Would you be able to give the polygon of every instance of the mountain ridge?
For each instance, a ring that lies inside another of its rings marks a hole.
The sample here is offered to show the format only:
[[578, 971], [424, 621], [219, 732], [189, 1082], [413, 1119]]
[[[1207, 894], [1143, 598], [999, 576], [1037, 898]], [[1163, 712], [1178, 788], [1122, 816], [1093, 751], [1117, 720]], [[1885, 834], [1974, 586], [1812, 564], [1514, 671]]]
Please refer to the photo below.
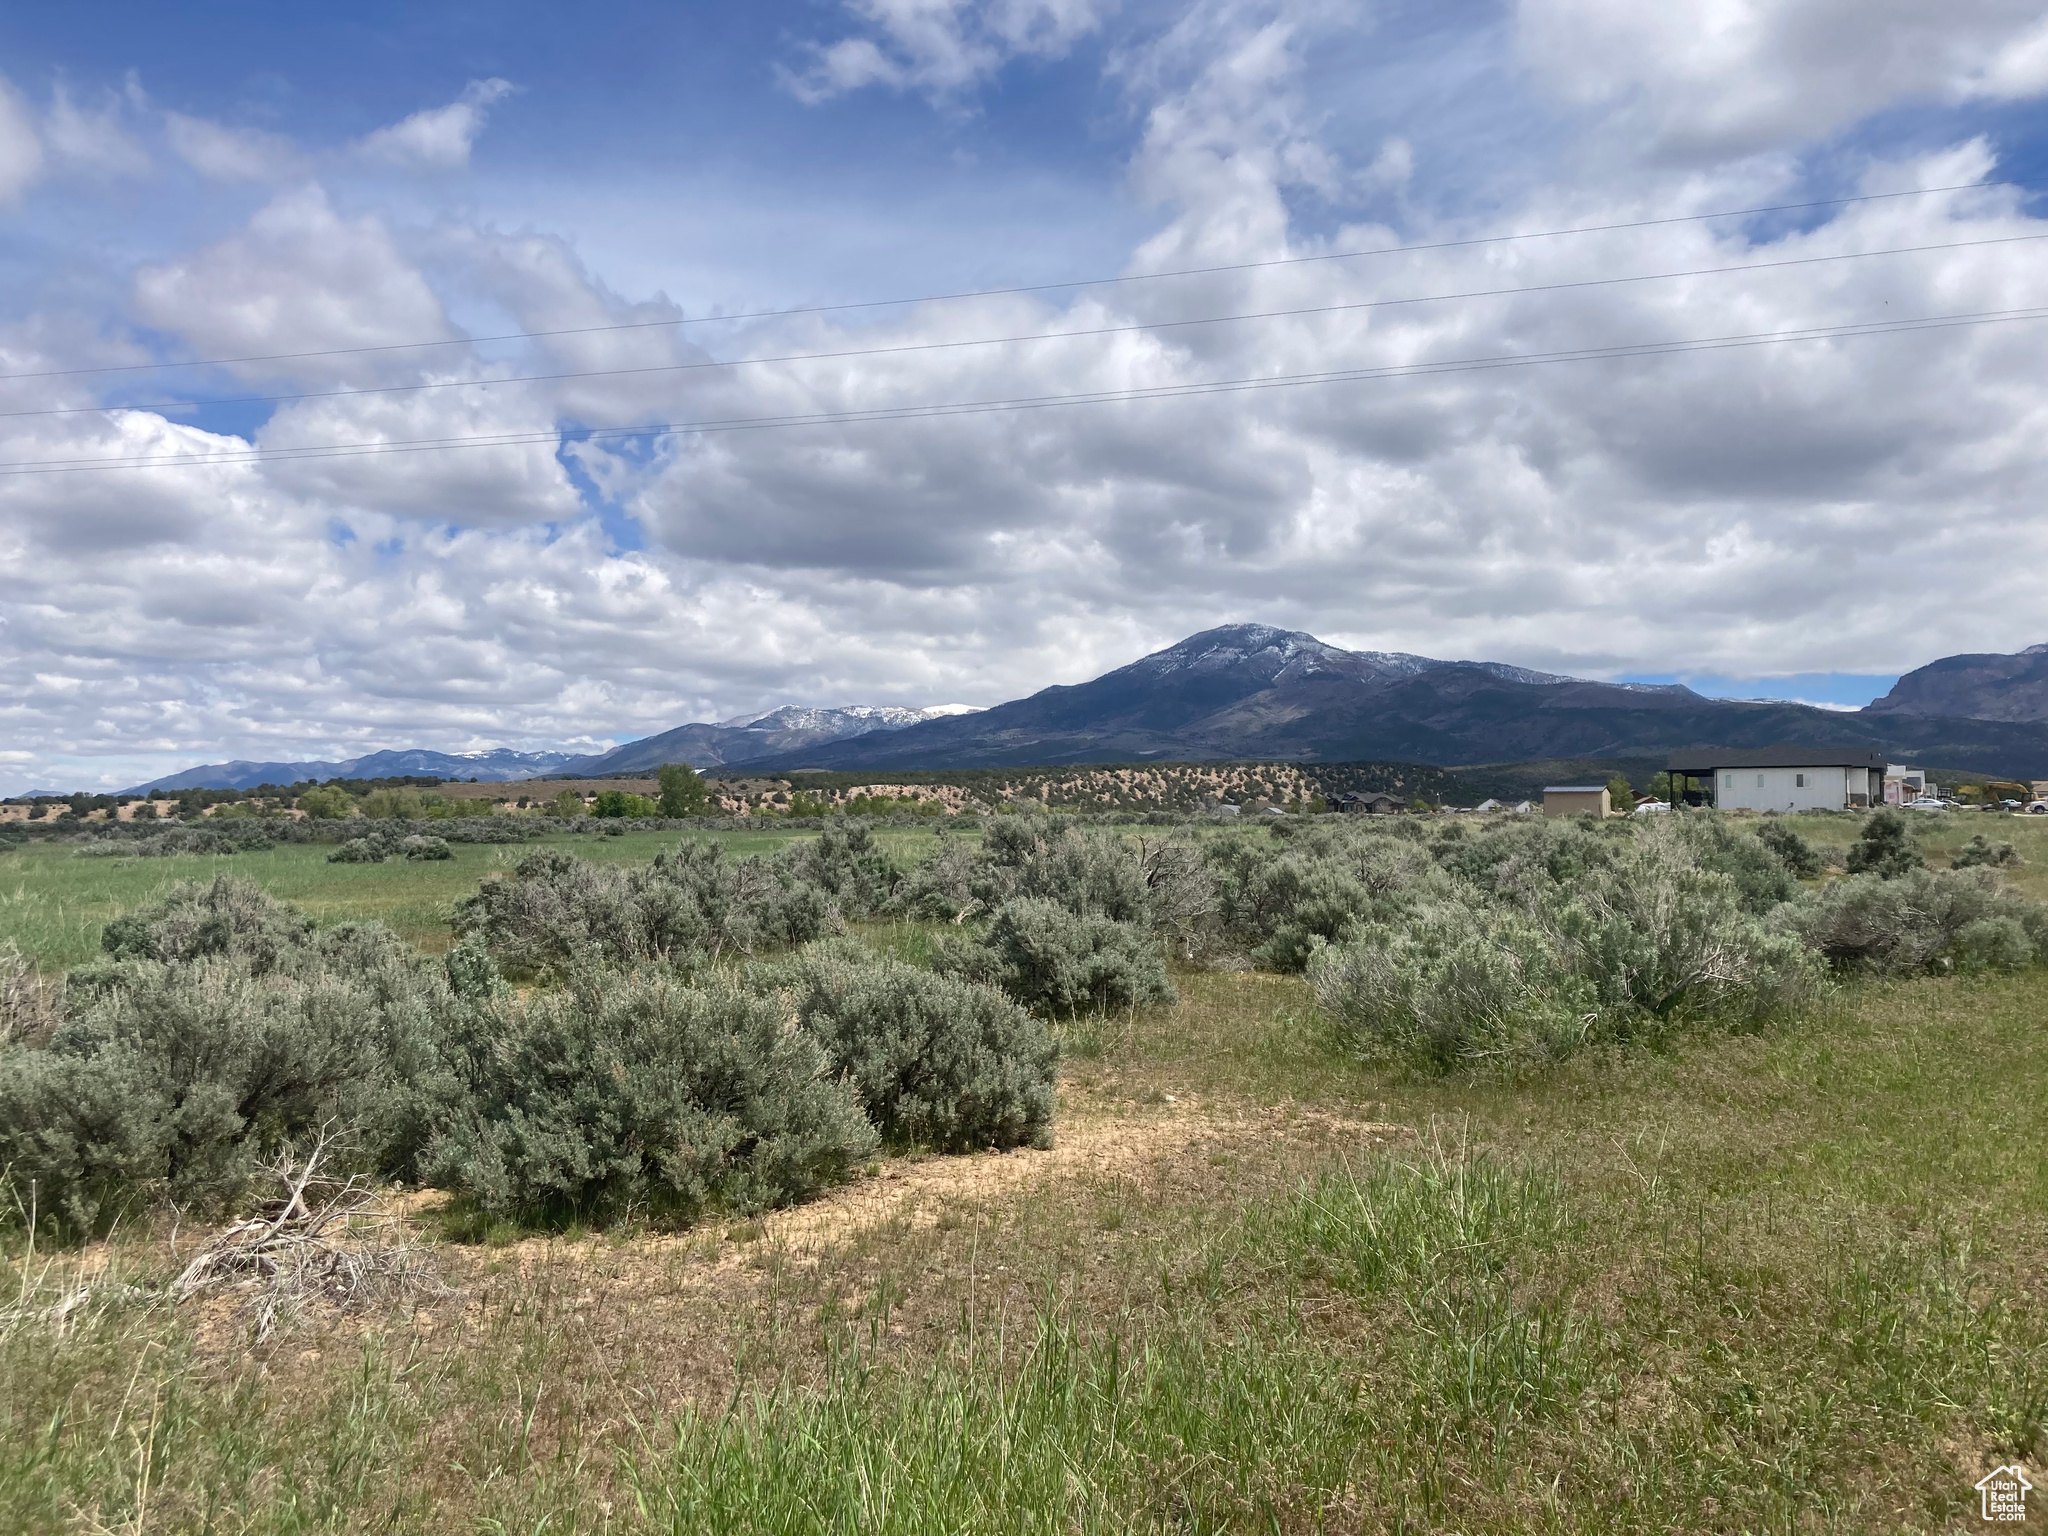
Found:
[[968, 717], [930, 721], [882, 734], [828, 743], [752, 765], [763, 770], [1007, 767], [1152, 760], [1408, 761], [1450, 767], [1540, 759], [1636, 757], [1698, 746], [1836, 745], [1928, 758], [1932, 765], [2014, 776], [2048, 770], [2048, 722], [1823, 710], [1810, 705], [1709, 699], [1680, 684], [1616, 684], [1570, 678], [1492, 662], [1446, 661], [1404, 653], [1344, 651], [1303, 632], [1242, 623], [1207, 630], [1080, 685], [1057, 685]]
[[501, 781], [551, 774], [584, 777], [646, 774], [673, 760], [708, 771], [887, 770], [1044, 766], [1160, 760], [1403, 761], [1457, 767], [1539, 760], [1640, 758], [1707, 744], [1743, 749], [1788, 744], [1877, 750], [1933, 766], [2022, 778], [2048, 776], [2048, 644], [2014, 654], [1944, 657], [1904, 676], [1889, 694], [1858, 712], [1793, 703], [1705, 698], [1682, 684], [1606, 683], [1487, 661], [1449, 661], [1402, 652], [1344, 650], [1307, 633], [1247, 622], [1213, 627], [1080, 684], [1058, 684], [992, 707], [853, 705], [825, 708], [791, 705], [714, 722], [693, 722], [595, 754], [381, 752], [337, 763], [217, 764], [185, 770], [140, 788], [246, 787], [314, 778], [395, 776], [408, 773]]
[[2048, 642], [2010, 654], [1969, 653], [1940, 658], [1903, 675], [1884, 697], [1872, 702], [1864, 711], [1873, 714], [2048, 722]]

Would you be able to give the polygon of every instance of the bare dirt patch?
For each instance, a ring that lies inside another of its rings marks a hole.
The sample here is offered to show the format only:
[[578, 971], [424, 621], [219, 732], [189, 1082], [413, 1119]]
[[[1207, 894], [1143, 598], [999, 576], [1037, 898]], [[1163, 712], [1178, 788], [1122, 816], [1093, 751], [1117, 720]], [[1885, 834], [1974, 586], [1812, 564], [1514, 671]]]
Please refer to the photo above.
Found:
[[801, 1207], [678, 1233], [529, 1238], [498, 1248], [442, 1248], [442, 1272], [457, 1294], [412, 1314], [413, 1336], [436, 1349], [473, 1345], [510, 1327], [542, 1329], [623, 1392], [618, 1404], [721, 1403], [750, 1380], [811, 1378], [842, 1344], [918, 1352], [942, 1349], [987, 1319], [1028, 1319], [1058, 1275], [1062, 1305], [1106, 1318], [1124, 1311], [1204, 1235], [1186, 1213], [1209, 1212], [1220, 1223], [1246, 1199], [1326, 1160], [1333, 1150], [1365, 1150], [1410, 1138], [1406, 1128], [1291, 1105], [1242, 1109], [1220, 1104], [1177, 1102], [1064, 1118], [1053, 1149], [891, 1159], [866, 1178]]

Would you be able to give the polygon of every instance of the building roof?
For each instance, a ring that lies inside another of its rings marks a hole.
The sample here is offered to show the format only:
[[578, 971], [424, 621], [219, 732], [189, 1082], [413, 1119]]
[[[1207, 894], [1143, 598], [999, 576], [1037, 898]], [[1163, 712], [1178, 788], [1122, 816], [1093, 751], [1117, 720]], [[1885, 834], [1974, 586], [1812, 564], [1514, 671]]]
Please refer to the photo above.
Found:
[[1555, 793], [1588, 794], [1600, 793], [1606, 790], [1607, 786], [1603, 784], [1595, 785], [1561, 786], [1545, 786], [1543, 793], [1547, 795]]
[[1855, 747], [1814, 747], [1785, 745], [1749, 748], [1696, 747], [1673, 753], [1666, 764], [1669, 772], [1702, 777], [1723, 769], [1838, 767], [1883, 771], [1888, 763], [1884, 753]]

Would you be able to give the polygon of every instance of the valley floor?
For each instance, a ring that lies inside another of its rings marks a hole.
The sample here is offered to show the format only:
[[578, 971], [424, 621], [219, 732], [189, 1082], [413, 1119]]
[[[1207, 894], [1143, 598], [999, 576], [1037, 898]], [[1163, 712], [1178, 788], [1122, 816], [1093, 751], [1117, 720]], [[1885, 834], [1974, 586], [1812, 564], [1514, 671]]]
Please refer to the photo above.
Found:
[[891, 1161], [811, 1206], [680, 1234], [487, 1232], [458, 1243], [430, 1194], [393, 1200], [439, 1283], [343, 1313], [317, 1302], [260, 1343], [233, 1302], [169, 1304], [162, 1287], [201, 1238], [189, 1229], [132, 1233], [82, 1253], [10, 1252], [0, 1307], [0, 1528], [10, 1531], [826, 1531], [1934, 1530], [1975, 1523], [1975, 1479], [2015, 1459], [2039, 1476], [2048, 1393], [2047, 977], [2006, 980], [1934, 980], [1843, 994], [1821, 1015], [1767, 1034], [1699, 1040], [1669, 1054], [1587, 1060], [1524, 1082], [1443, 1084], [1350, 1065], [1327, 1040], [1303, 984], [1262, 974], [1185, 974], [1179, 1005], [1070, 1033], [1053, 1150]]

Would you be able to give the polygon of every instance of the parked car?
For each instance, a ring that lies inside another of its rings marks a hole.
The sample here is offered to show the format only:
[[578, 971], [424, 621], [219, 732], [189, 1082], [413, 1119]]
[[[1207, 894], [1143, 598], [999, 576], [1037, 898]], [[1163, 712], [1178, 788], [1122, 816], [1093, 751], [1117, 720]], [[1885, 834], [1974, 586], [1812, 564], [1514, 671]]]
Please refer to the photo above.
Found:
[[2029, 804], [2026, 808], [2027, 813], [2039, 815], [2048, 814], [2048, 801], [2038, 800]]
[[1948, 803], [1938, 798], [1930, 797], [1923, 797], [1906, 802], [1904, 808], [1925, 811], [1943, 812], [1949, 809]]

